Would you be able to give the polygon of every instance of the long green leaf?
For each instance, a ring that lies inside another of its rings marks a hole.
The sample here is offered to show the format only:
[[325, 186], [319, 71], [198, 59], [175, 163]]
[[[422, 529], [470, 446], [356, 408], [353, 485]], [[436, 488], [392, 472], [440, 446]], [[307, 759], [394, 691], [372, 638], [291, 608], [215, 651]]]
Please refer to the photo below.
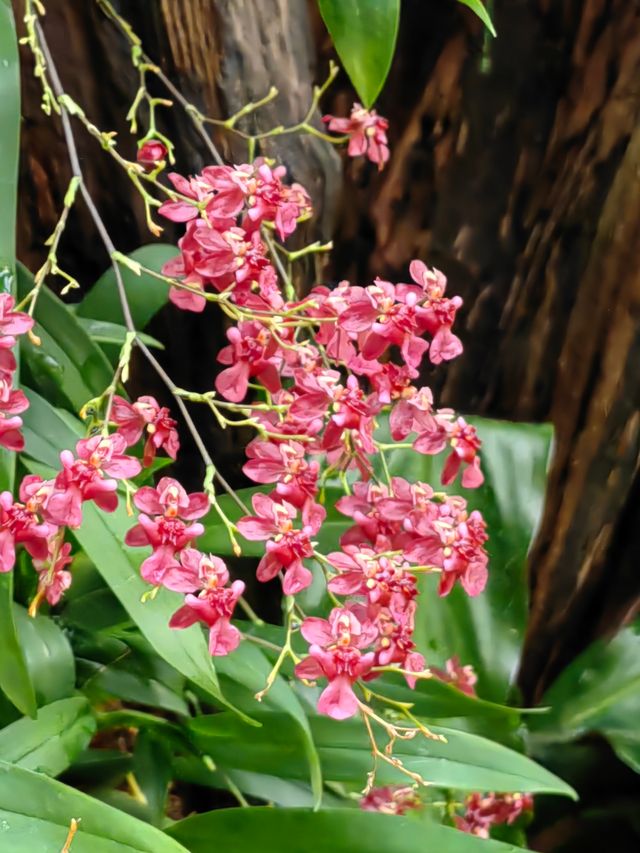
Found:
[[96, 726], [87, 702], [84, 698], [79, 697], [61, 700], [45, 706], [39, 710], [36, 719], [24, 718], [0, 730], [0, 759], [20, 766], [26, 769], [33, 770], [52, 776], [57, 776], [73, 763], [73, 762], [87, 746]]
[[124, 536], [133, 523], [122, 505], [108, 517], [92, 504], [85, 504], [83, 508], [84, 521], [81, 528], [75, 532], [77, 540], [138, 627], [160, 656], [207, 692], [218, 699], [222, 698], [214, 669], [204, 636], [199, 626], [181, 631], [171, 630], [168, 625], [171, 616], [182, 603], [181, 595], [162, 589], [153, 601], [143, 602], [142, 598], [149, 588], [139, 575], [139, 566], [143, 556], [124, 545]]
[[388, 75], [395, 49], [399, 24], [400, 0], [318, 0], [321, 14], [341, 61], [365, 107], [372, 107]]
[[508, 844], [482, 839], [431, 822], [345, 809], [331, 809], [314, 812], [304, 809], [278, 809], [260, 807], [247, 809], [222, 809], [194, 816], [175, 824], [166, 831], [193, 853], [210, 853], [214, 850], [226, 850], [235, 853], [349, 853], [491, 853], [515, 853], [523, 849]]
[[33, 683], [28, 669], [15, 622], [13, 604], [13, 573], [0, 574], [0, 687], [9, 699], [21, 713], [34, 716], [37, 709], [37, 703]]
[[620, 758], [637, 772], [640, 772], [640, 735], [637, 724], [640, 713], [640, 635], [639, 626], [625, 629], [609, 642], [597, 640], [564, 670], [543, 696], [542, 704], [550, 709], [548, 713], [531, 719], [530, 726], [534, 737], [533, 746], [571, 740], [593, 731], [599, 732], [607, 738]]
[[[319, 805], [322, 795], [322, 774], [320, 760], [314, 742], [308, 719], [297, 696], [285, 680], [278, 676], [263, 700], [264, 705], [285, 711], [289, 718], [287, 724], [289, 728], [293, 725], [300, 735], [304, 754], [308, 764], [311, 785], [315, 799], [315, 803]], [[218, 672], [236, 684], [240, 684], [248, 690], [249, 704], [235, 702], [253, 717], [258, 706], [254, 694], [264, 689], [272, 666], [261, 650], [245, 641], [236, 651], [220, 660], [218, 664]]]
[[[0, 196], [2, 200], [0, 207], [0, 292], [15, 292], [15, 261], [17, 194], [20, 120], [20, 80], [17, 38], [10, 0], [0, 0]], [[34, 715], [36, 710], [35, 695], [17, 635], [12, 611], [13, 577], [3, 574], [0, 578], [0, 687], [18, 709], [25, 714]], [[16, 454], [0, 447], [0, 491], [13, 489], [15, 474]]]
[[[40, 391], [50, 399], [68, 404], [77, 412], [90, 399], [101, 394], [112, 381], [113, 370], [100, 346], [92, 340], [80, 324], [74, 312], [47, 287], [43, 287], [39, 294], [35, 312], [36, 325], [34, 330], [41, 340], [41, 346], [35, 346], [25, 335], [21, 340], [21, 353], [28, 372]], [[18, 296], [23, 299], [33, 287], [33, 276], [24, 266], [18, 265]]]
[[23, 415], [25, 446], [25, 454], [35, 460], [53, 469], [60, 468], [60, 450], [73, 450], [77, 441], [86, 434], [81, 422], [73, 418], [64, 410], [53, 407], [47, 400], [32, 390], [25, 388], [24, 390], [30, 404], [29, 408]]
[[0, 847], [12, 853], [33, 853], [37, 851], [58, 853], [64, 845], [72, 818], [81, 822], [72, 844], [72, 853], [185, 853], [186, 848], [157, 829], [99, 801], [44, 775], [4, 762], [0, 762]]
[[[168, 285], [143, 272], [138, 276], [131, 268], [121, 265], [122, 275], [134, 323], [139, 330], [144, 329], [151, 319], [168, 301]], [[123, 316], [117, 291], [115, 275], [111, 266], [93, 286], [77, 308], [78, 316], [91, 318], [118, 324], [122, 324]], [[169, 244], [155, 243], [141, 247], [128, 255], [132, 261], [159, 273], [163, 264], [178, 254], [176, 247]]]
[[[421, 736], [394, 744], [394, 753], [408, 769], [419, 774], [435, 786], [463, 790], [525, 791], [575, 796], [573, 790], [564, 782], [528, 758], [492, 741], [465, 732], [431, 726], [432, 732], [445, 736], [446, 742], [428, 740]], [[230, 713], [194, 718], [190, 727], [196, 742], [223, 767], [269, 774], [288, 779], [303, 780], [307, 772], [299, 738], [280, 714], [263, 713], [254, 715], [263, 726], [250, 729]], [[337, 722], [325, 717], [311, 716], [310, 722], [313, 739], [320, 757], [324, 777], [331, 781], [357, 783], [364, 781], [372, 763], [371, 748], [365, 728], [360, 720]], [[377, 784], [397, 784], [407, 780], [401, 772], [385, 763], [378, 767]]]
[[[0, 0], [0, 197], [2, 201], [0, 208], [0, 292], [15, 293], [17, 191], [20, 125], [20, 80], [17, 38], [10, 0]], [[12, 489], [15, 466], [15, 453], [0, 448], [0, 490]]]
[[[125, 343], [127, 332], [126, 327], [115, 323], [82, 317], [77, 317], [78, 321], [80, 325], [93, 341], [99, 343], [116, 344], [120, 346]], [[143, 333], [138, 333], [139, 338], [150, 347], [160, 349], [164, 349], [164, 345], [159, 341], [151, 336]]]
[[490, 16], [485, 6], [481, 0], [458, 0], [458, 1], [472, 10], [478, 17], [493, 36], [496, 38], [497, 34]]
[[14, 614], [20, 646], [23, 650], [28, 670], [34, 687], [37, 704], [41, 706], [72, 695], [75, 685], [75, 663], [70, 645], [64, 633], [51, 618], [39, 615], [34, 618], [29, 616], [24, 608], [14, 602]]

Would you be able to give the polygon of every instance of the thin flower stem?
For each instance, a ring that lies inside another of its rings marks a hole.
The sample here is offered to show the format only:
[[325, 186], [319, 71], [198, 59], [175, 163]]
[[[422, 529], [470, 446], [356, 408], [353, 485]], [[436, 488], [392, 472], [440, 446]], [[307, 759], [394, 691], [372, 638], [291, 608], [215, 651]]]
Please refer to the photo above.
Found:
[[76, 289], [80, 286], [77, 280], [60, 269], [57, 260], [57, 252], [60, 240], [65, 229], [69, 213], [74, 203], [80, 181], [74, 174], [71, 179], [64, 197], [63, 209], [53, 232], [44, 244], [50, 247], [44, 263], [34, 275], [34, 287], [16, 307], [18, 311], [23, 309], [28, 302], [28, 314], [33, 318], [38, 298], [44, 283], [48, 274], [60, 275], [68, 281], [62, 292], [63, 296], [70, 289]]
[[281, 653], [281, 647], [262, 638], [251, 634], [243, 633], [243, 639], [247, 640], [255, 644], [275, 652]]
[[71, 818], [68, 833], [65, 841], [60, 853], [70, 853], [72, 843], [77, 832], [82, 818]]
[[239, 788], [229, 775], [223, 772], [222, 775], [225, 782], [229, 790], [237, 800], [240, 807], [249, 809], [250, 805], [243, 795]]
[[205, 129], [201, 114], [181, 93], [159, 67], [152, 62], [142, 49], [141, 41], [126, 20], [117, 13], [110, 0], [95, 0], [106, 16], [123, 34], [130, 44], [132, 51], [132, 59], [134, 66], [141, 62], [151, 66], [154, 74], [162, 83], [174, 99], [185, 111], [191, 119], [195, 127], [213, 158], [218, 165], [223, 165], [224, 161], [213, 141]]
[[257, 701], [261, 702], [264, 697], [273, 685], [285, 660], [290, 656], [296, 662], [298, 662], [298, 658], [293, 651], [291, 644], [293, 629], [295, 600], [293, 596], [287, 595], [285, 599], [286, 634], [285, 643], [281, 650], [275, 663], [268, 677], [264, 688], [254, 695]]
[[251, 622], [257, 627], [263, 627], [266, 623], [258, 616], [245, 598], [241, 596], [238, 601], [240, 607]]
[[[175, 399], [184, 419], [186, 425], [197, 447], [205, 466], [213, 466], [217, 480], [247, 515], [248, 509], [227, 482], [217, 470], [183, 401], [174, 391], [176, 385], [138, 335], [128, 301], [120, 267], [112, 258], [116, 249], [99, 212], [85, 184], [69, 116], [67, 109], [61, 105], [61, 121], [73, 175], [78, 179], [80, 191], [112, 264], [125, 324], [128, 331], [135, 334], [137, 345]], [[35, 22], [35, 31], [49, 70], [53, 90], [59, 101], [64, 92], [56, 67], [54, 63], [40, 23]]]
[[262, 229], [262, 236], [269, 250], [275, 265], [282, 279], [286, 298], [287, 300], [292, 301], [296, 299], [296, 293], [291, 279], [283, 265], [278, 253], [275, 242], [269, 234], [266, 229]]

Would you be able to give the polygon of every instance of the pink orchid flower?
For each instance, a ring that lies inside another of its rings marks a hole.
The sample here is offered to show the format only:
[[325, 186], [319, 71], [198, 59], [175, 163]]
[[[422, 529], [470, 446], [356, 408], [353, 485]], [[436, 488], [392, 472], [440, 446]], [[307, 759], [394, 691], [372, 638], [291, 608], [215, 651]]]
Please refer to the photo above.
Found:
[[230, 366], [219, 373], [214, 386], [224, 398], [232, 402], [241, 402], [247, 394], [249, 378], [256, 377], [272, 394], [280, 389], [278, 345], [276, 341], [268, 330], [255, 321], [242, 322], [227, 331], [227, 335], [230, 345], [220, 350], [217, 361]]
[[147, 436], [143, 453], [143, 461], [144, 467], [150, 465], [159, 449], [164, 449], [169, 457], [175, 460], [180, 446], [176, 421], [170, 417], [168, 408], [160, 406], [155, 398], [150, 396], [143, 396], [137, 399], [134, 403], [130, 403], [116, 394], [114, 397], [111, 418], [118, 427], [117, 432], [124, 437], [127, 445], [135, 444], [145, 432]]
[[367, 110], [360, 104], [356, 102], [353, 106], [349, 118], [340, 118], [329, 115], [324, 116], [323, 120], [327, 125], [329, 130], [337, 133], [346, 134], [350, 137], [348, 149], [349, 156], [354, 157], [366, 154], [369, 160], [378, 165], [378, 169], [382, 170], [389, 157], [389, 150], [386, 132], [388, 128], [388, 121], [377, 114], [375, 110]]
[[253, 496], [252, 503], [256, 515], [244, 517], [237, 522], [238, 531], [249, 541], [267, 541], [265, 554], [260, 561], [257, 570], [257, 578], [261, 581], [271, 580], [282, 570], [284, 571], [283, 590], [286, 595], [294, 595], [309, 586], [312, 580], [312, 574], [303, 564], [303, 560], [313, 556], [313, 547], [311, 539], [318, 531], [327, 514], [324, 508], [309, 501], [302, 507], [302, 529], [295, 529], [293, 524], [297, 514], [296, 507], [276, 495], [276, 498], [259, 493]]

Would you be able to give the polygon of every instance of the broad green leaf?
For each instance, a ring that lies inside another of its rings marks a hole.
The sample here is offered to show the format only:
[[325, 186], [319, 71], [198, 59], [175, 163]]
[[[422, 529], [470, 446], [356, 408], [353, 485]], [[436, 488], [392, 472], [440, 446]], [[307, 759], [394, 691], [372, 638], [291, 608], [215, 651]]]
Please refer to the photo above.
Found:
[[[0, 292], [15, 292], [15, 260], [18, 169], [20, 122], [20, 75], [17, 38], [10, 0], [0, 0], [0, 196], [2, 200], [0, 207]], [[12, 612], [13, 582], [11, 575], [1, 575], [0, 583], [0, 687], [21, 713], [33, 715], [36, 710], [35, 696], [17, 636]], [[0, 491], [13, 490], [15, 474], [16, 456], [14, 452], [0, 448]]]
[[[299, 735], [308, 766], [308, 773], [316, 801], [319, 804], [322, 794], [322, 776], [319, 757], [315, 746], [308, 719], [299, 700], [287, 682], [278, 676], [262, 701], [265, 706], [286, 712], [286, 728], [291, 729], [292, 725]], [[218, 672], [233, 683], [242, 685], [249, 692], [243, 702], [242, 697], [234, 698], [234, 702], [252, 717], [259, 707], [254, 695], [265, 688], [272, 666], [260, 649], [245, 641], [234, 652], [218, 661]]]
[[[437, 596], [437, 577], [427, 576], [420, 581], [422, 595], [416, 623], [415, 641], [432, 665], [442, 665], [449, 656], [458, 655], [462, 664], [472, 664], [478, 676], [478, 691], [482, 697], [497, 702], [505, 701], [518, 662], [527, 619], [526, 556], [542, 510], [552, 436], [551, 427], [475, 418], [468, 418], [476, 426], [483, 443], [481, 454], [485, 482], [479, 489], [465, 490], [456, 482], [443, 490], [466, 497], [471, 509], [480, 509], [487, 523], [489, 561], [489, 579], [485, 592], [474, 598], [469, 597], [458, 585], [447, 598]], [[412, 450], [399, 449], [388, 452], [387, 457], [392, 474], [427, 482], [438, 490], [444, 454], [438, 457], [417, 454]]]
[[107, 696], [114, 697], [141, 705], [164, 710], [181, 715], [188, 715], [188, 708], [184, 699], [159, 681], [128, 670], [128, 661], [125, 657], [120, 664], [106, 665], [78, 658], [79, 675], [82, 679], [82, 691], [96, 701]]
[[320, 11], [334, 44], [339, 57], [365, 107], [370, 108], [380, 92], [388, 74], [395, 50], [400, 16], [400, 0], [318, 0]]
[[490, 16], [485, 6], [481, 0], [458, 0], [458, 1], [472, 10], [483, 23], [490, 33], [495, 37], [497, 34]]
[[158, 656], [152, 648], [145, 649], [144, 653], [136, 649], [131, 631], [121, 638], [114, 635], [113, 628], [108, 634], [96, 632], [90, 627], [84, 631], [76, 631], [73, 636], [74, 650], [78, 666], [79, 682], [84, 693], [92, 699], [92, 703], [100, 702], [106, 694], [126, 701], [161, 709], [183, 716], [188, 716], [189, 710], [183, 695], [186, 680]]
[[[126, 327], [115, 323], [82, 317], [77, 317], [79, 324], [92, 340], [98, 343], [116, 344], [120, 346], [125, 343], [127, 332]], [[150, 347], [160, 349], [164, 349], [164, 345], [159, 341], [151, 336], [140, 332], [137, 336]]]
[[[88, 335], [81, 326], [74, 312], [46, 286], [41, 289], [36, 306], [34, 332], [41, 340], [41, 346], [35, 346], [25, 335], [20, 340], [21, 353], [26, 373], [48, 399], [68, 403], [77, 413], [88, 400], [101, 394], [113, 380], [113, 370], [102, 350]], [[18, 267], [17, 281], [19, 298], [23, 299], [33, 287], [33, 276], [21, 263]]]
[[564, 670], [543, 696], [541, 704], [549, 708], [548, 713], [531, 719], [529, 726], [534, 736], [534, 745], [571, 740], [595, 730], [605, 736], [621, 759], [636, 771], [640, 773], [640, 735], [637, 724], [640, 713], [640, 636], [638, 626], [625, 629], [609, 642], [597, 640]]
[[172, 825], [166, 832], [186, 846], [191, 853], [211, 853], [215, 849], [232, 851], [236, 853], [349, 853], [474, 853], [517, 853], [521, 848], [495, 841], [477, 838], [454, 829], [422, 820], [346, 809], [329, 809], [315, 812], [305, 809], [275, 809], [264, 806], [245, 809], [222, 809], [191, 817]]
[[63, 781], [74, 786], [85, 788], [89, 786], [117, 786], [131, 769], [133, 760], [131, 754], [113, 749], [88, 748], [79, 755], [68, 770], [64, 773]]
[[87, 702], [84, 698], [79, 697], [60, 700], [40, 708], [35, 719], [24, 718], [13, 723], [0, 731], [0, 760], [16, 764], [26, 769], [38, 771], [51, 776], [57, 776], [71, 764], [87, 746], [96, 726]]
[[61, 615], [64, 624], [95, 631], [122, 626], [130, 623], [130, 618], [124, 609], [108, 587], [102, 587], [87, 592], [69, 599], [65, 602]]
[[66, 841], [71, 819], [81, 820], [71, 847], [72, 853], [186, 853], [188, 849], [155, 828], [98, 801], [91, 797], [46, 776], [0, 761], [0, 848], [16, 853], [33, 853], [37, 851], [59, 853]]
[[0, 160], [0, 189], [3, 202], [0, 211], [0, 276], [2, 280], [2, 289], [6, 291], [11, 284], [15, 266], [15, 242], [20, 122], [20, 75], [17, 38], [11, 4], [10, 0], [0, 0], [0, 149], [2, 153]]
[[26, 610], [18, 604], [14, 604], [14, 614], [19, 642], [24, 654], [26, 663], [35, 691], [35, 695], [38, 706], [46, 705], [60, 699], [67, 698], [73, 694], [75, 687], [75, 664], [71, 648], [65, 634], [51, 618], [39, 615], [34, 618], [29, 616]]
[[35, 692], [15, 622], [13, 603], [13, 572], [0, 574], [0, 687], [4, 693], [20, 712], [31, 716], [35, 715], [37, 708]]
[[57, 470], [60, 465], [60, 451], [66, 449], [73, 450], [77, 441], [86, 435], [81, 421], [72, 419], [68, 412], [54, 407], [46, 400], [34, 391], [24, 388], [25, 393], [29, 400], [30, 406], [23, 414], [23, 432], [25, 440], [25, 454], [36, 461]]
[[376, 692], [394, 700], [413, 704], [412, 712], [418, 716], [433, 719], [451, 717], [484, 717], [502, 719], [504, 725], [516, 726], [520, 719], [520, 710], [467, 695], [451, 684], [443, 682], [436, 677], [418, 680], [415, 689], [411, 689], [401, 677], [388, 674], [377, 682]]
[[[120, 265], [121, 270], [131, 312], [136, 328], [140, 330], [144, 329], [151, 319], [168, 301], [168, 286], [163, 282], [144, 273], [139, 276], [130, 268]], [[110, 268], [100, 277], [79, 305], [77, 311], [79, 317], [86, 317], [118, 324], [123, 324], [123, 317], [113, 269]], [[137, 249], [129, 255], [131, 260], [158, 273], [163, 264], [178, 254], [177, 248], [171, 244], [155, 243]]]
[[151, 821], [155, 826], [160, 826], [164, 818], [168, 788], [172, 778], [172, 752], [166, 739], [152, 729], [142, 729], [137, 735], [133, 759], [133, 770], [137, 782], [147, 802], [150, 812]]
[[[468, 791], [481, 790], [551, 793], [575, 796], [573, 790], [564, 782], [528, 758], [492, 741], [464, 732], [438, 727], [430, 727], [433, 732], [445, 736], [446, 743], [419, 737], [394, 743], [394, 755], [401, 759], [406, 768], [417, 773], [434, 786]], [[263, 727], [249, 728], [230, 713], [195, 718], [189, 724], [196, 743], [222, 767], [264, 773], [288, 779], [304, 780], [306, 769], [300, 738], [281, 714], [253, 714]], [[314, 742], [320, 757], [324, 778], [336, 782], [364, 783], [372, 765], [371, 746], [363, 723], [359, 719], [337, 722], [325, 717], [313, 716], [309, 719]], [[386, 763], [379, 763], [377, 785], [406, 783], [407, 777]], [[381, 737], [379, 747], [384, 749], [385, 741]]]
[[[200, 757], [176, 757], [173, 762], [173, 770], [175, 778], [180, 781], [221, 790], [229, 790], [229, 779], [242, 793], [269, 803], [286, 807], [313, 807], [315, 798], [308, 784], [286, 780], [270, 775], [234, 770], [222, 771], [209, 769]], [[334, 806], [347, 807], [350, 803], [326, 791], [323, 794], [323, 806], [327, 808]]]

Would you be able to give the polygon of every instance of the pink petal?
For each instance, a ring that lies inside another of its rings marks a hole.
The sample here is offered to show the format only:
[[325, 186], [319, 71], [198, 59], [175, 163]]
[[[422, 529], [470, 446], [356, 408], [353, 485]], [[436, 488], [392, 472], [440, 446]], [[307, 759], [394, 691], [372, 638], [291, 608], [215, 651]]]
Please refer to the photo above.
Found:
[[355, 715], [358, 711], [358, 703], [350, 681], [347, 676], [342, 675], [334, 679], [325, 689], [322, 693], [319, 698], [317, 707], [319, 712], [337, 720], [341, 720], [349, 718]]

